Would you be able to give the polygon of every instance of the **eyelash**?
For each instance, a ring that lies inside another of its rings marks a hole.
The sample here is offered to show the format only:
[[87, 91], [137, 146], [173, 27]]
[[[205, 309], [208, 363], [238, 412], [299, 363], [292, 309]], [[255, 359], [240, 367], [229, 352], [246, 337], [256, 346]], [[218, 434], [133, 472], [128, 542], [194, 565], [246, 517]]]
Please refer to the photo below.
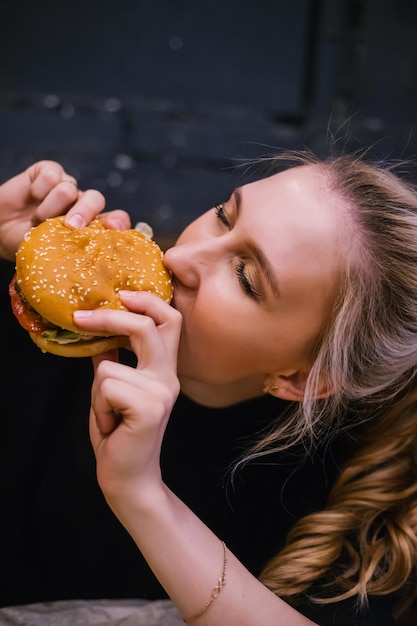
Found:
[[[245, 263], [241, 260], [236, 268], [236, 273], [239, 281], [245, 293], [257, 301], [260, 301], [260, 297], [256, 290], [253, 287], [251, 283], [248, 279], [245, 273]], [[223, 204], [219, 204], [214, 207], [215, 209], [215, 214], [217, 219], [231, 231], [231, 226], [226, 216]]]
[[214, 207], [215, 209], [215, 214], [217, 219], [230, 229], [230, 225], [226, 217], [223, 204], [219, 204]]

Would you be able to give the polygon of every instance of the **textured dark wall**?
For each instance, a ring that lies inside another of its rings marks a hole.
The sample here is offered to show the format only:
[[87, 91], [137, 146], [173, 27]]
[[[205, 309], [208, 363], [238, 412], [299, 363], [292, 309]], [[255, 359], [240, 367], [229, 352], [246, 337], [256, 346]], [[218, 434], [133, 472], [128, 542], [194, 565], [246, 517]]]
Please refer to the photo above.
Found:
[[34, 2], [3, 0], [0, 6], [0, 179], [4, 179], [39, 158], [59, 159], [80, 181], [81, 186], [96, 186], [105, 193], [110, 207], [120, 206], [130, 211], [132, 218], [149, 220], [157, 234], [175, 235], [190, 219], [226, 196], [242, 172], [242, 160], [270, 152], [275, 148], [297, 148], [306, 145], [319, 153], [328, 147], [329, 127], [341, 144], [356, 149], [372, 143], [376, 153], [399, 157], [417, 154], [415, 132], [417, 104], [417, 3], [413, 0], [182, 0], [74, 0], [70, 3], [41, 0]]

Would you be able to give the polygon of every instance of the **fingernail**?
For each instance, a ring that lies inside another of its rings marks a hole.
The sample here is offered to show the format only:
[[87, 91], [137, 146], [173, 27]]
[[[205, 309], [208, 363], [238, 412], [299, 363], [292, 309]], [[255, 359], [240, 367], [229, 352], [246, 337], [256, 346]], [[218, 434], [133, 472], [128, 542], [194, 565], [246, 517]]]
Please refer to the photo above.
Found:
[[74, 319], [77, 320], [82, 321], [83, 319], [87, 319], [91, 317], [93, 312], [94, 311], [88, 310], [78, 310], [74, 312]]
[[120, 296], [128, 298], [131, 297], [135, 297], [135, 296], [137, 293], [137, 291], [120, 290], [119, 293]]
[[118, 230], [123, 230], [124, 228], [124, 226], [122, 220], [115, 218], [111, 222], [113, 229]]
[[84, 219], [82, 215], [78, 213], [74, 213], [65, 219], [65, 223], [69, 226], [71, 226], [76, 229], [82, 228], [85, 224]]

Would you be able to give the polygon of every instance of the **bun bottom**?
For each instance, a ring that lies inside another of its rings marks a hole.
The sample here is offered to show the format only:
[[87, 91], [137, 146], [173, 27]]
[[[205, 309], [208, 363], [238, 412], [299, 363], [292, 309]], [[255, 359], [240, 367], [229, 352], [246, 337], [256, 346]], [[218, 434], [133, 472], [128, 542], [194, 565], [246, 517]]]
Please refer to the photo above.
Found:
[[50, 353], [58, 356], [79, 358], [82, 357], [89, 357], [100, 354], [119, 347], [129, 347], [128, 338], [124, 336], [102, 337], [96, 338], [89, 341], [81, 341], [73, 343], [61, 344], [47, 339], [38, 333], [34, 333], [28, 332], [32, 340], [44, 353]]

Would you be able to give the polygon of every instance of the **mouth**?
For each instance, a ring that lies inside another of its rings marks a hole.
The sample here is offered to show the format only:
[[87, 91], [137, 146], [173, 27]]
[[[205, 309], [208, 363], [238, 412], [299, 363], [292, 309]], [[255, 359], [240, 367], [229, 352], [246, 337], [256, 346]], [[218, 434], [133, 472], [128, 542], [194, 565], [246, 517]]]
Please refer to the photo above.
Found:
[[188, 308], [188, 299], [191, 295], [183, 286], [180, 281], [176, 280], [175, 276], [171, 277], [173, 289], [173, 294], [172, 299], [170, 305], [180, 313], [184, 318], [186, 311]]
[[171, 273], [171, 280], [173, 291], [172, 299], [171, 300], [170, 304], [173, 308], [177, 308], [176, 305], [176, 297], [175, 299], [176, 292], [178, 289], [178, 282], [175, 276]]

